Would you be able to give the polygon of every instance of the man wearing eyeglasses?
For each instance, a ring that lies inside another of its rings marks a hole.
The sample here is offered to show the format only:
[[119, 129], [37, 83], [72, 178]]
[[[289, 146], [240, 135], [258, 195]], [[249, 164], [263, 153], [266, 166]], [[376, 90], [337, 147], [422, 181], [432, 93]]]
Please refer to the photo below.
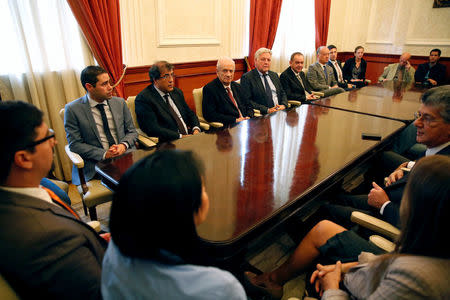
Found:
[[92, 228], [80, 220], [79, 216], [50, 191], [40, 186], [41, 179], [47, 175], [52, 165], [54, 148], [56, 144], [53, 131], [43, 122], [43, 113], [31, 104], [19, 101], [0, 102], [0, 122], [2, 130], [0, 152], [0, 273], [8, 282], [21, 299], [35, 298], [50, 299], [101, 299], [100, 288], [101, 269], [106, 243]]
[[[368, 195], [361, 195], [347, 196], [340, 199], [347, 208], [334, 205], [328, 207], [329, 213], [339, 221], [345, 222], [350, 219], [350, 215], [353, 210], [361, 210], [367, 213], [380, 217], [395, 226], [399, 226], [399, 208], [404, 189], [410, 169], [414, 166], [415, 161], [407, 161], [403, 163], [392, 173], [385, 180], [384, 188], [374, 182], [372, 183], [373, 187], [370, 191]], [[423, 94], [421, 104], [414, 123], [417, 129], [416, 142], [423, 144], [427, 147], [426, 152], [421, 155], [426, 156], [437, 154], [446, 155], [450, 155], [450, 85], [430, 89]]]
[[200, 133], [199, 121], [197, 117], [191, 109], [187, 105], [181, 90], [175, 87], [175, 78], [173, 65], [166, 61], [157, 61], [149, 70], [149, 76], [152, 84], [148, 86], [136, 96], [135, 105], [135, 109], [138, 125], [147, 135], [159, 137], [160, 142], [169, 141]]
[[[67, 138], [71, 151], [79, 154], [84, 160], [84, 166], [83, 171], [87, 182], [96, 176], [95, 165], [99, 160], [119, 156], [129, 149], [134, 147], [137, 137], [137, 133], [133, 123], [132, 118], [124, 99], [112, 96], [113, 89], [110, 83], [110, 78], [106, 70], [98, 66], [88, 66], [81, 73], [81, 82], [87, 93], [86, 95], [66, 105], [65, 109], [64, 124]], [[80, 185], [80, 179], [78, 173], [78, 169], [74, 166], [72, 170], [72, 182], [76, 185]]]

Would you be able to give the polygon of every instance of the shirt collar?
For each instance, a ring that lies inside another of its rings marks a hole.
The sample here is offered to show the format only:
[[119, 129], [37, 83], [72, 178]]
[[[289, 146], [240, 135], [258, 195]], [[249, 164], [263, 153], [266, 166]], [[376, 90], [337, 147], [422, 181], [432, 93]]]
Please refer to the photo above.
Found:
[[323, 64], [318, 61], [317, 61], [322, 67], [322, 68], [327, 65], [325, 64], [327, 63]]
[[425, 156], [433, 155], [437, 153], [441, 150], [445, 148], [450, 145], [450, 141], [448, 142], [443, 144], [432, 148], [427, 148], [426, 153], [425, 151]]
[[87, 96], [89, 103], [90, 107], [93, 108], [91, 107], [96, 107], [96, 105], [101, 104], [107, 105], [107, 100], [105, 100], [102, 102], [98, 102], [92, 99], [89, 95], [89, 94], [88, 92]]
[[53, 202], [50, 196], [47, 191], [42, 188], [40, 187], [42, 186], [36, 187], [12, 187], [0, 186], [0, 189], [7, 191], [24, 195], [31, 197], [40, 199], [53, 204]]
[[164, 95], [169, 94], [170, 97], [170, 94], [168, 93], [166, 93], [160, 90], [160, 89], [155, 86], [157, 85], [154, 86], [157, 91], [161, 96], [162, 97], [164, 97]]
[[[257, 69], [256, 69], [260, 76], [266, 75], [264, 74]], [[270, 72], [265, 73], [268, 75], [269, 73]]]

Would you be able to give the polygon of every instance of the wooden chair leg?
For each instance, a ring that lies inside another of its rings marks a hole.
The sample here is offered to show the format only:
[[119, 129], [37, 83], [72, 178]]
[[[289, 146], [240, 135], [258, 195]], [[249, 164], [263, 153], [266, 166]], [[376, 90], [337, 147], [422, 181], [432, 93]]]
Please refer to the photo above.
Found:
[[89, 215], [91, 220], [94, 221], [98, 220], [96, 209], [96, 206], [92, 207], [90, 207], [89, 210]]
[[82, 198], [82, 203], [85, 216], [88, 216], [88, 213], [87, 208], [83, 199]]

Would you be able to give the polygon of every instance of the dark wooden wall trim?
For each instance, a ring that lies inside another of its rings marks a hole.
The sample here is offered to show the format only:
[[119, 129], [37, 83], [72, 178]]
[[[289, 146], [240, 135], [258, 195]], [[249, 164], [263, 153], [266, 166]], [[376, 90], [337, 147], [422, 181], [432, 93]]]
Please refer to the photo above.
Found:
[[[182, 63], [175, 63], [174, 65], [176, 77], [175, 85], [183, 91], [188, 106], [195, 111], [195, 107], [192, 94], [192, 90], [203, 86], [216, 77], [216, 68], [217, 60], [205, 61]], [[125, 92], [125, 98], [136, 95], [148, 85], [150, 84], [148, 73], [148, 71], [151, 65], [145, 65], [147, 66], [130, 67], [128, 68], [124, 78]], [[235, 59], [236, 66], [235, 75], [235, 80], [239, 79], [246, 71], [246, 67], [244, 59]]]
[[[364, 53], [364, 58], [368, 64], [366, 74], [366, 78], [371, 80], [375, 84], [382, 73], [385, 67], [390, 64], [398, 62], [400, 55], [394, 54], [368, 53]], [[429, 61], [429, 56], [412, 56], [410, 60], [411, 65], [417, 70], [418, 65]], [[441, 57], [439, 62], [446, 65], [447, 71], [446, 75], [447, 83], [450, 83], [450, 57]], [[342, 52], [338, 54], [338, 59], [343, 62], [350, 58], [354, 56], [353, 52]]]

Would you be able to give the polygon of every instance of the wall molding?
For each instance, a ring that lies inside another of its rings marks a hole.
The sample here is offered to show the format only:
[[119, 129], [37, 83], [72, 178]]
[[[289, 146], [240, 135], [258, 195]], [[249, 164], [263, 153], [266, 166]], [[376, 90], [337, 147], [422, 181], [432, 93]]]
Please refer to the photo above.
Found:
[[409, 45], [428, 46], [450, 46], [450, 39], [408, 39], [405, 41], [405, 45]]

